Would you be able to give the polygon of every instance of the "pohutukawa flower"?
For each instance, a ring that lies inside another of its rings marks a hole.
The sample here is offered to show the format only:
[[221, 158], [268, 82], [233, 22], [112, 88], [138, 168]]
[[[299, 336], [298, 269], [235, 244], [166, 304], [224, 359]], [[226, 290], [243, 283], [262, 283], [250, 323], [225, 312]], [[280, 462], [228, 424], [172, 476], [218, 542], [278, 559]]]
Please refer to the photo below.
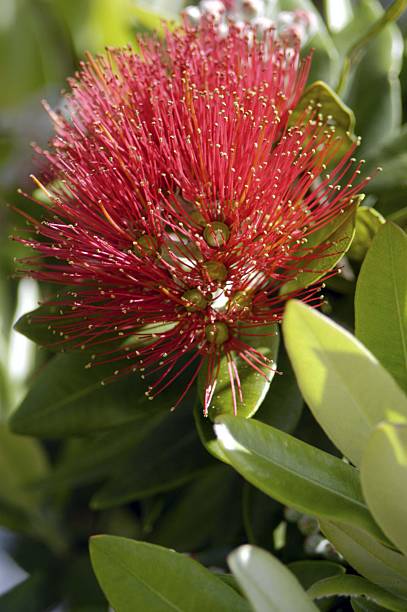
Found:
[[[165, 43], [150, 40], [140, 41], [140, 55], [130, 49], [110, 49], [104, 57], [90, 57], [70, 84], [71, 90], [67, 100], [68, 117], [50, 111], [57, 131], [48, 151], [40, 152], [50, 168], [40, 180], [51, 202], [38, 202], [47, 211], [41, 223], [26, 215], [35, 228], [32, 236], [20, 240], [38, 251], [39, 257], [26, 258], [27, 272], [38, 279], [68, 287], [52, 303], [58, 304], [60, 311], [50, 322], [63, 333], [68, 344], [95, 351], [95, 362], [112, 362], [112, 372], [124, 374], [138, 370], [155, 375], [148, 394], [152, 397], [168, 386], [187, 368], [191, 368], [190, 380], [181, 397], [187, 393], [205, 361], [207, 370], [205, 412], [211, 399], [221, 358], [228, 358], [231, 386], [240, 393], [236, 355], [264, 376], [264, 366], [274, 368], [246, 339], [254, 328], [267, 330], [281, 318], [286, 299], [297, 295], [309, 303], [320, 304], [319, 286], [284, 294], [279, 289], [302, 270], [320, 269], [331, 243], [307, 249], [307, 239], [350, 206], [361, 185], [352, 185], [360, 169], [351, 158], [352, 148], [327, 175], [326, 170], [339, 149], [334, 132], [311, 110], [297, 125], [289, 125], [290, 114], [302, 93], [311, 60], [299, 61], [299, 46], [285, 46], [270, 29], [259, 41], [250, 25], [243, 31], [230, 27], [227, 38], [221, 38], [213, 21], [205, 20], [197, 29], [189, 25], [167, 34]], [[112, 349], [111, 341], [118, 338], [125, 347]], [[346, 175], [349, 182], [339, 186]]]

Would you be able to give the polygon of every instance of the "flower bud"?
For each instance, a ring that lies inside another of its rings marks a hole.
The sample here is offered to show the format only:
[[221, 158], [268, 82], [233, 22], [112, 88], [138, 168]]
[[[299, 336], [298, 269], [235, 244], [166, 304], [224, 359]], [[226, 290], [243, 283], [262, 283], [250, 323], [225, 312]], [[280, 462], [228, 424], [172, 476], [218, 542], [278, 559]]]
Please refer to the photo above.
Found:
[[205, 240], [209, 246], [214, 247], [220, 247], [225, 245], [229, 239], [230, 233], [229, 227], [225, 224], [221, 222], [212, 222], [206, 226], [204, 232], [204, 236]]
[[218, 321], [212, 324], [207, 325], [205, 329], [205, 335], [208, 342], [217, 346], [220, 346], [229, 339], [229, 332], [228, 328], [226, 324]]
[[202, 293], [197, 289], [190, 289], [183, 294], [181, 299], [185, 302], [185, 308], [191, 312], [195, 312], [204, 309], [207, 305], [207, 301]]
[[226, 280], [227, 276], [227, 269], [224, 264], [218, 261], [214, 260], [209, 260], [204, 263], [203, 266], [210, 280], [215, 281], [222, 281]]

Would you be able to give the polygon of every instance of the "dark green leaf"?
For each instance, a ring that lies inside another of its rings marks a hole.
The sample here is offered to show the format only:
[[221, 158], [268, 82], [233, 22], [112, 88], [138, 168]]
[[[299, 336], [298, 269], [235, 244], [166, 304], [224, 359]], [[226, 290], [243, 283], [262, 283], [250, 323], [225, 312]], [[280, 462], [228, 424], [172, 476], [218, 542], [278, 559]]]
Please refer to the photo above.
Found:
[[138, 446], [128, 463], [123, 466], [120, 474], [113, 477], [92, 499], [91, 507], [99, 509], [118, 505], [136, 499], [141, 499], [162, 491], [173, 489], [187, 482], [211, 464], [212, 460], [201, 445], [192, 420], [192, 415], [189, 406], [181, 406], [175, 413], [171, 413], [151, 434], [146, 436]]
[[329, 577], [341, 575], [345, 573], [345, 569], [342, 565], [330, 561], [310, 560], [300, 561], [291, 563], [287, 566], [290, 570], [297, 578], [305, 589], [309, 589], [314, 583]]
[[123, 379], [105, 385], [101, 382], [114, 375], [115, 363], [88, 368], [89, 356], [74, 353], [56, 356], [40, 371], [23, 402], [12, 416], [10, 423], [12, 429], [18, 433], [48, 438], [81, 435], [97, 431], [101, 431], [130, 422], [149, 418], [161, 412], [169, 411], [176, 401], [176, 389], [165, 390], [155, 401], [149, 401], [145, 394], [146, 385], [138, 374], [132, 374]]

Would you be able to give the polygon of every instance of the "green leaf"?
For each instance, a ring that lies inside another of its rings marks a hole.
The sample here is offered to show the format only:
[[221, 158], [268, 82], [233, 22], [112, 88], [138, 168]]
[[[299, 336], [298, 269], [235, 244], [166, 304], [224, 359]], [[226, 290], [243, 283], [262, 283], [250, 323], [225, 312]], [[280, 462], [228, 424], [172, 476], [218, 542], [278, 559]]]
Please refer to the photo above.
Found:
[[[320, 256], [312, 262], [312, 269], [299, 272], [296, 278], [284, 284], [280, 291], [281, 294], [285, 294], [299, 290], [317, 282], [320, 279], [338, 263], [350, 246], [354, 237], [357, 209], [364, 196], [360, 195], [354, 199], [353, 203], [343, 213], [338, 215], [329, 223], [320, 229], [314, 232], [307, 237], [307, 242], [304, 248], [304, 256], [309, 253], [318, 249], [320, 252]], [[300, 257], [301, 251], [298, 252]]]
[[330, 577], [345, 574], [345, 568], [341, 565], [337, 563], [329, 561], [311, 560], [306, 560], [304, 561], [298, 561], [288, 564], [288, 568], [297, 578], [305, 589], [307, 589], [315, 583]]
[[102, 385], [102, 381], [113, 375], [115, 363], [88, 368], [89, 356], [74, 353], [57, 355], [40, 371], [22, 403], [11, 417], [10, 426], [14, 432], [47, 438], [80, 435], [102, 430], [151, 417], [160, 412], [169, 411], [174, 404], [177, 396], [174, 388], [164, 392], [152, 403], [145, 395], [146, 385], [138, 374], [132, 374], [121, 380]]
[[128, 612], [153, 610], [157, 612], [173, 611], [186, 612], [229, 612], [233, 609], [237, 612], [249, 612], [249, 605], [236, 591], [191, 558], [167, 549], [147, 543], [134, 541], [119, 537], [109, 536], [94, 536], [90, 542], [90, 551], [92, 563], [98, 580], [112, 607], [118, 612]]
[[381, 586], [399, 597], [407, 598], [407, 558], [381, 543], [370, 535], [354, 526], [322, 520], [320, 523], [322, 531], [329, 540], [353, 568], [370, 581]]
[[356, 335], [374, 354], [388, 371], [392, 374], [402, 389], [407, 392], [407, 236], [402, 230], [388, 221], [379, 231], [366, 257], [361, 269], [357, 285], [355, 300], [356, 328]]
[[358, 262], [362, 262], [371, 245], [376, 234], [380, 228], [385, 222], [385, 220], [379, 212], [370, 207], [360, 206], [357, 212], [355, 230], [355, 235], [349, 250], [348, 253], [349, 258]]
[[370, 437], [363, 456], [361, 468], [361, 479], [363, 492], [373, 516], [386, 534], [403, 553], [407, 556], [407, 425], [393, 425], [389, 423], [381, 423]]
[[[269, 367], [257, 366], [262, 370], [263, 375], [258, 372], [243, 359], [237, 355], [233, 355], [239, 375], [243, 402], [240, 400], [236, 382], [234, 384], [236, 396], [236, 411], [239, 416], [250, 417], [258, 410], [265, 397], [275, 373], [279, 342], [279, 334], [277, 325], [266, 327], [252, 327], [240, 335], [240, 339], [254, 348], [259, 353], [268, 359], [270, 363]], [[209, 418], [214, 421], [218, 415], [235, 414], [234, 402], [227, 357], [223, 355], [220, 359], [220, 367], [216, 382], [216, 387], [208, 411]], [[202, 404], [204, 403], [206, 382], [208, 377], [208, 362], [206, 361], [200, 372], [198, 380], [198, 389]]]
[[247, 596], [255, 612], [293, 612], [294, 610], [304, 612], [317, 612], [318, 610], [309, 598], [296, 578], [282, 563], [269, 553], [254, 546], [243, 545], [228, 556], [228, 564]]
[[351, 109], [343, 103], [339, 97], [327, 84], [322, 81], [316, 81], [309, 86], [304, 92], [290, 118], [290, 125], [298, 125], [300, 119], [306, 110], [311, 111], [317, 110], [319, 115], [335, 133], [335, 137], [341, 141], [341, 147], [336, 156], [340, 159], [358, 140], [355, 134], [355, 118]]
[[248, 421], [238, 417], [225, 416], [218, 420], [215, 430], [223, 451], [232, 465], [244, 478], [264, 492], [282, 503], [303, 513], [345, 522], [357, 526], [385, 542], [386, 540], [370, 515], [362, 495], [357, 470], [339, 459], [274, 428], [252, 420]]
[[348, 596], [363, 596], [393, 612], [405, 612], [407, 604], [407, 602], [391, 594], [382, 588], [359, 576], [351, 575], [343, 575], [324, 579], [314, 584], [307, 592], [312, 599], [318, 599], [328, 597], [333, 595]]
[[157, 493], [175, 488], [187, 482], [204, 470], [213, 462], [200, 443], [199, 439], [192, 421], [192, 416], [188, 406], [180, 406], [177, 414], [171, 413], [169, 417], [159, 424], [157, 428], [143, 439], [137, 449], [132, 455], [127, 464], [123, 465], [120, 473], [113, 476], [92, 499], [91, 507], [99, 509], [116, 506], [137, 499], [141, 499]]
[[241, 489], [241, 483], [239, 475], [230, 468], [218, 463], [201, 475], [188, 485], [158, 520], [154, 530], [150, 535], [149, 540], [166, 547], [176, 547], [179, 552], [227, 546], [233, 545], [240, 536], [242, 522], [240, 505]]
[[393, 379], [369, 351], [355, 338], [348, 332], [318, 312], [298, 301], [290, 301], [287, 306], [283, 323], [285, 344], [305, 400], [319, 423], [336, 446], [357, 466], [360, 462], [364, 447], [376, 424], [384, 419], [407, 422], [407, 399]]

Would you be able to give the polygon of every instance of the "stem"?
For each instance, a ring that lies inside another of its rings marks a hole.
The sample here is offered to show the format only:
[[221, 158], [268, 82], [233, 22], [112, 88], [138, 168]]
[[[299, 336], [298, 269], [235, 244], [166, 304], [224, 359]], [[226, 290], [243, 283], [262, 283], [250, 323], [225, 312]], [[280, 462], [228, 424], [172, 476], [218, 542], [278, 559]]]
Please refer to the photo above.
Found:
[[336, 93], [339, 95], [342, 93], [352, 67], [359, 59], [360, 54], [369, 42], [376, 36], [390, 23], [397, 20], [407, 7], [407, 0], [396, 0], [371, 27], [365, 34], [352, 45], [345, 56], [341, 72], [336, 89]]

